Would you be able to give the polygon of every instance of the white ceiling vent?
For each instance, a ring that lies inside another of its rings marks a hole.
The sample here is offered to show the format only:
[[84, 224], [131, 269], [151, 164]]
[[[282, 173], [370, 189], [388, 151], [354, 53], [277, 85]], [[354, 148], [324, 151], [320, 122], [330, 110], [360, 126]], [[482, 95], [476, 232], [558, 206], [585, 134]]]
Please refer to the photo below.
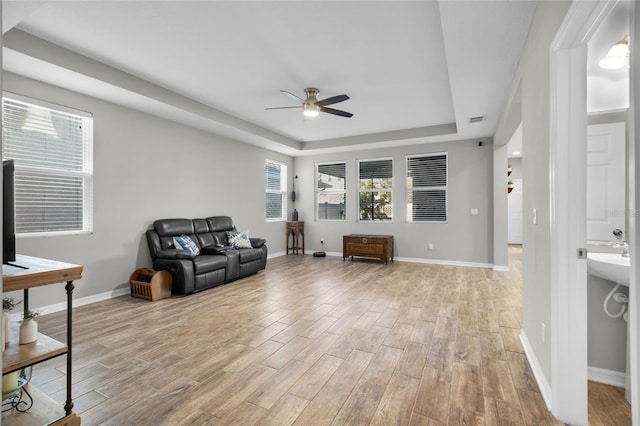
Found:
[[477, 116], [475, 117], [471, 117], [469, 120], [470, 123], [476, 123], [484, 121], [484, 116]]

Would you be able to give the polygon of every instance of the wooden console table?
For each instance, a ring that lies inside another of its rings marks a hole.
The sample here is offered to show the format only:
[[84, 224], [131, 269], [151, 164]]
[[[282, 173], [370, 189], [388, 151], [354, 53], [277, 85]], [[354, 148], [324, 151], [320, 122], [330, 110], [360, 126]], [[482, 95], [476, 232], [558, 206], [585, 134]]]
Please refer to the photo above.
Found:
[[[40, 391], [33, 385], [27, 383], [26, 387], [33, 397], [33, 405], [27, 413], [22, 413], [12, 410], [2, 413], [2, 423], [20, 425], [27, 424], [80, 425], [80, 417], [72, 411], [73, 406], [71, 389], [72, 385], [72, 298], [74, 287], [73, 281], [82, 278], [83, 266], [21, 255], [16, 255], [16, 261], [11, 265], [3, 265], [3, 292], [23, 290], [24, 296], [23, 302], [25, 313], [28, 309], [29, 289], [52, 284], [66, 282], [67, 304], [67, 345], [39, 333], [37, 342], [19, 346], [16, 326], [12, 332], [11, 341], [3, 353], [2, 368], [3, 375], [66, 354], [66, 400], [63, 411], [58, 403]], [[53, 420], [51, 416], [59, 416]]]
[[[299, 254], [299, 251], [302, 250], [302, 254], [305, 254], [304, 241], [304, 221], [286, 221], [286, 254], [290, 253], [289, 252], [290, 247], [291, 249], [293, 254]], [[293, 244], [290, 246], [290, 238]], [[300, 248], [300, 241], [303, 244]]]
[[393, 261], [394, 246], [393, 236], [389, 235], [352, 234], [343, 236], [343, 261], [349, 256], [353, 258], [354, 256], [363, 257], [370, 257], [377, 258], [387, 264], [389, 260]]

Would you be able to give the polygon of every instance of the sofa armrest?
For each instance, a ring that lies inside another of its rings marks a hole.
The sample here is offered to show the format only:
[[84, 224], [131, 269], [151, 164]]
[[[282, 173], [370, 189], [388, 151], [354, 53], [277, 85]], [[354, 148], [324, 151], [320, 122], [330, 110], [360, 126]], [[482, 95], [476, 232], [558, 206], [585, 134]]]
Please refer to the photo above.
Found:
[[206, 246], [201, 249], [201, 254], [210, 255], [220, 254], [224, 255], [227, 251], [232, 249], [232, 247], [228, 246]]
[[158, 252], [155, 258], [168, 260], [179, 259], [192, 260], [197, 256], [186, 250], [174, 249], [166, 249]]
[[265, 245], [266, 241], [265, 239], [259, 238], [250, 238], [251, 244], [253, 248], [259, 248]]
[[160, 239], [157, 233], [154, 229], [149, 229], [146, 233], [147, 241], [152, 261], [157, 257], [158, 252], [162, 250]]
[[165, 270], [170, 272], [172, 276], [172, 294], [190, 294], [194, 292], [195, 276], [193, 262], [191, 259], [170, 259], [157, 257], [153, 264], [154, 270]]

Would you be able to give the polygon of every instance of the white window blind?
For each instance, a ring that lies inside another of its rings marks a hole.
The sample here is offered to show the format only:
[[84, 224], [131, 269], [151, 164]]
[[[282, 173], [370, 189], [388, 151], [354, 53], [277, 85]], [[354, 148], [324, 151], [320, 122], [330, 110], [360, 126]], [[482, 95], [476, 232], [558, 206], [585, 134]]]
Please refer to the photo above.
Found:
[[446, 153], [433, 154], [407, 157], [407, 222], [447, 222], [447, 201], [448, 159]]
[[361, 160], [358, 162], [359, 180], [359, 221], [389, 221], [393, 218], [392, 195], [393, 178], [392, 163], [392, 159], [378, 159], [374, 160]]
[[346, 175], [346, 163], [342, 162], [340, 163], [320, 164], [316, 164], [316, 193], [317, 205], [316, 216], [318, 220], [345, 220], [346, 186], [345, 173]]
[[286, 186], [287, 176], [286, 165], [284, 164], [268, 160], [266, 160], [265, 165], [266, 191], [266, 213], [265, 218], [269, 221], [284, 220], [286, 215]]
[[3, 159], [13, 159], [15, 163], [15, 194], [16, 234], [68, 233], [88, 233], [92, 231], [92, 118], [90, 114], [14, 95], [6, 94], [3, 98]]

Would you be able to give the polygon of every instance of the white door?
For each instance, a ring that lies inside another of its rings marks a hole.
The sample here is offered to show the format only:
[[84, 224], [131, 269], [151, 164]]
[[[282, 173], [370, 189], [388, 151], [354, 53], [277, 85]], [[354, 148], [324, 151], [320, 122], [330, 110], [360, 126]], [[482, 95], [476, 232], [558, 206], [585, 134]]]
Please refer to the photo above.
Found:
[[511, 193], [508, 194], [508, 244], [522, 244], [523, 223], [522, 196], [522, 179], [513, 179], [514, 188]]
[[[607, 124], [588, 126], [587, 161], [587, 240], [597, 242], [608, 242], [617, 240], [612, 233], [616, 228], [625, 232], [625, 202], [626, 196], [625, 173], [625, 123], [611, 123]], [[621, 239], [626, 240], [626, 232]]]

